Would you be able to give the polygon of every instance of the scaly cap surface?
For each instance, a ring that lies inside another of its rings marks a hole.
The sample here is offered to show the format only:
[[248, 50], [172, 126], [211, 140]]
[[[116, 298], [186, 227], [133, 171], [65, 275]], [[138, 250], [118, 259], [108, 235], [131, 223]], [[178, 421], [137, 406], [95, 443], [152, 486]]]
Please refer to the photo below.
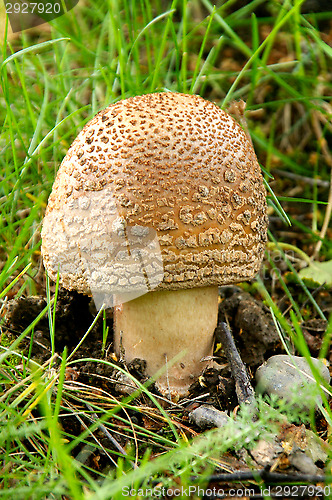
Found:
[[161, 290], [234, 283], [252, 278], [259, 269], [265, 248], [267, 225], [265, 190], [261, 173], [251, 142], [235, 120], [215, 105], [197, 96], [166, 92], [133, 97], [112, 105], [100, 112], [85, 126], [71, 146], [59, 169], [49, 200], [42, 232], [42, 252], [45, 265], [51, 278], [55, 279], [59, 268], [61, 284], [66, 288], [90, 294], [91, 288], [87, 274], [89, 254], [99, 255], [97, 261], [99, 274], [117, 290], [130, 290], [139, 279], [134, 277], [135, 271], [128, 269], [127, 275], [115, 272], [114, 262], [118, 260], [120, 245], [107, 254], [108, 239], [126, 237], [126, 242], [141, 248], [146, 237], [146, 247], [154, 248], [153, 255], [140, 251], [139, 257], [144, 259], [156, 280], [151, 289]]

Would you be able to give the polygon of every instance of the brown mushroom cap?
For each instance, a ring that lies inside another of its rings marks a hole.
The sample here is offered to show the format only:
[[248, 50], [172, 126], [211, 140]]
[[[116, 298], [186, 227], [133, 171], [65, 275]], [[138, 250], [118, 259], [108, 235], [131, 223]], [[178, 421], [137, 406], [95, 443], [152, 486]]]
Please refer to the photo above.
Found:
[[[252, 278], [259, 269], [265, 246], [267, 226], [265, 190], [259, 165], [250, 141], [243, 130], [230, 116], [215, 105], [197, 96], [167, 92], [150, 94], [126, 99], [110, 106], [97, 114], [83, 129], [71, 146], [59, 169], [48, 204], [42, 232], [43, 241], [42, 252], [45, 265], [51, 278], [55, 279], [59, 268], [61, 282], [64, 287], [86, 293], [91, 292], [86, 275], [84, 252], [88, 255], [89, 249], [84, 249], [84, 239], [88, 231], [95, 246], [94, 251], [98, 252], [98, 214], [92, 215], [98, 204], [105, 213], [117, 213], [107, 231], [113, 231], [116, 225], [140, 231], [144, 228], [151, 228], [150, 241], [156, 235], [160, 248], [163, 270], [154, 290], [177, 289], [234, 283]], [[67, 217], [72, 217], [70, 226], [74, 233], [70, 242], [60, 234]], [[93, 221], [87, 225], [81, 222], [86, 217]], [[92, 210], [89, 204], [92, 199], [96, 202]], [[105, 254], [99, 261], [105, 263]], [[82, 246], [77, 251], [77, 241]]]

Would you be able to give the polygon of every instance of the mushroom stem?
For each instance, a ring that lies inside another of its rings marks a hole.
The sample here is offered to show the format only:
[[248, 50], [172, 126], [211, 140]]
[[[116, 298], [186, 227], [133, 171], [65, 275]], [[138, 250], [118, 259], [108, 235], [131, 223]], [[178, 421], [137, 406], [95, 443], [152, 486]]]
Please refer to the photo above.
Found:
[[[213, 355], [213, 334], [217, 325], [218, 307], [218, 286], [211, 286], [184, 290], [151, 292], [138, 298], [115, 307], [114, 312], [115, 351], [123, 356], [127, 364], [135, 358], [145, 359], [147, 364], [147, 375], [152, 376], [164, 366], [165, 370], [157, 380], [156, 385], [163, 394], [172, 397], [187, 395], [189, 387], [198, 377], [205, 367], [210, 365], [211, 361], [200, 361], [204, 357]], [[173, 358], [181, 353], [183, 355], [172, 364]]]

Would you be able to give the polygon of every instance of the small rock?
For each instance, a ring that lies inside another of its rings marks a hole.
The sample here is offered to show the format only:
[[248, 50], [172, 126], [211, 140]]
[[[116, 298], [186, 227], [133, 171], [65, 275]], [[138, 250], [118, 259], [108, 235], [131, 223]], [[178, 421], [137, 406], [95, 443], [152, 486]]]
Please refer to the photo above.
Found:
[[218, 410], [212, 406], [208, 405], [202, 405], [189, 413], [189, 421], [194, 424], [203, 429], [209, 427], [221, 427], [225, 426], [230, 418], [227, 413]]
[[314, 463], [319, 462], [325, 463], [328, 458], [328, 452], [327, 454], [328, 445], [318, 436], [312, 431], [306, 428], [306, 433], [307, 445], [306, 454], [311, 458]]
[[305, 474], [310, 474], [314, 475], [319, 473], [319, 469], [315, 463], [320, 461], [325, 463], [328, 457], [323, 448], [326, 446], [323, 440], [317, 436], [311, 431], [307, 430], [304, 425], [298, 426], [285, 422], [279, 424], [279, 432], [271, 436], [267, 439], [263, 438], [259, 439], [254, 445], [250, 452], [251, 456], [259, 466], [277, 468], [283, 470], [292, 467]]
[[281, 444], [277, 441], [277, 436], [273, 436], [273, 440], [269, 441], [262, 439], [258, 440], [258, 441], [250, 452], [256, 463], [264, 467], [270, 466], [273, 462], [283, 450]]
[[319, 473], [319, 469], [318, 468], [314, 463], [312, 459], [303, 451], [299, 449], [296, 449], [289, 457], [290, 464], [304, 474], [306, 474], [315, 475]]
[[[317, 387], [307, 360], [303, 357], [283, 355], [276, 355], [271, 357], [262, 365], [256, 370], [257, 391], [261, 393], [265, 393], [269, 395], [275, 395], [291, 404], [294, 400], [294, 407], [301, 408], [307, 412], [318, 402], [322, 402], [321, 398], [317, 393]], [[314, 364], [325, 381], [329, 383], [330, 379], [329, 370], [320, 359], [311, 358]]]
[[115, 390], [120, 393], [125, 395], [129, 395], [133, 393], [138, 390], [138, 387], [132, 379], [132, 378], [122, 372], [118, 371], [115, 375], [114, 378], [118, 381], [115, 385]]

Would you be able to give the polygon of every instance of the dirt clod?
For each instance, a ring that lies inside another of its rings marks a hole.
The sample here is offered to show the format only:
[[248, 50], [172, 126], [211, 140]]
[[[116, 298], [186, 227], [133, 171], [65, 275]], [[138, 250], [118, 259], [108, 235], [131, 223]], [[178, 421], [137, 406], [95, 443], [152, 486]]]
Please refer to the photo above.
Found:
[[265, 310], [261, 303], [257, 302], [249, 293], [244, 292], [237, 286], [221, 288], [221, 293], [224, 298], [219, 306], [219, 316], [218, 321], [224, 321], [230, 325], [236, 343], [241, 355], [242, 360], [250, 367], [254, 369], [264, 362], [268, 357], [275, 353], [277, 348], [280, 344], [279, 336], [274, 325], [273, 320], [269, 312]]
[[[91, 299], [75, 292], [69, 292], [61, 288], [57, 296], [55, 315], [55, 330], [56, 334], [54, 339], [56, 352], [61, 353], [66, 345], [69, 351], [77, 345], [92, 323], [93, 319], [89, 306]], [[32, 323], [47, 305], [46, 299], [41, 296], [34, 296], [32, 297], [21, 297], [17, 299], [10, 300], [6, 306], [5, 319], [5, 326], [13, 336], [17, 336]], [[33, 335], [33, 341], [31, 354], [32, 358], [42, 360], [50, 355], [50, 325], [48, 315], [48, 310], [37, 323]], [[101, 334], [97, 324], [94, 329], [89, 333], [89, 339], [88, 343], [90, 347], [88, 351], [91, 357], [92, 351], [101, 339]], [[100, 347], [97, 354], [100, 355]], [[23, 349], [26, 345], [22, 343]], [[26, 342], [30, 342], [27, 337]]]

